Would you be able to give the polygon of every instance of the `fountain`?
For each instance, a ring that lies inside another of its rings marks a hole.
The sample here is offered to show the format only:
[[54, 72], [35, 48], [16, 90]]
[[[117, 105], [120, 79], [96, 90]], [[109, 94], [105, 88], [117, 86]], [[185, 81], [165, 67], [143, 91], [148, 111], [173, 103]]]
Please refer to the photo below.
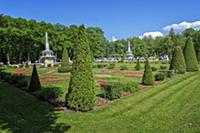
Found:
[[45, 42], [46, 40], [45, 48], [46, 49], [41, 52], [41, 55], [39, 59], [39, 63], [41, 63], [45, 65], [45, 67], [48, 67], [49, 65], [53, 66], [55, 64], [56, 60], [56, 56], [54, 56], [54, 54], [52, 50], [50, 50], [50, 47], [48, 41], [48, 34], [46, 31], [45, 36]]
[[134, 55], [132, 53], [130, 45], [130, 41], [128, 41], [128, 51], [126, 53], [126, 59], [129, 60], [133, 60], [134, 59]]

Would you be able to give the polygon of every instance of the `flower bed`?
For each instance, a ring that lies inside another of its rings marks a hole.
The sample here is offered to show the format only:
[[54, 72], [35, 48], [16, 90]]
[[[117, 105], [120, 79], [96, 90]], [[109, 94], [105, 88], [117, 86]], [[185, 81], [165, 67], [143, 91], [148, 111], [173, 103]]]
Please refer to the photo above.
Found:
[[97, 103], [96, 108], [99, 108], [105, 106], [110, 103], [111, 103], [111, 101], [101, 98], [97, 97], [99, 98], [96, 98]]
[[27, 75], [32, 73], [30, 71], [18, 69], [18, 70], [15, 71], [15, 74], [18, 75]]
[[44, 77], [40, 78], [40, 82], [44, 83], [53, 82], [61, 82], [67, 80], [67, 78], [61, 78], [54, 76], [46, 76], [48, 77]]
[[107, 80], [97, 80], [97, 82], [103, 83], [107, 83], [109, 81]]

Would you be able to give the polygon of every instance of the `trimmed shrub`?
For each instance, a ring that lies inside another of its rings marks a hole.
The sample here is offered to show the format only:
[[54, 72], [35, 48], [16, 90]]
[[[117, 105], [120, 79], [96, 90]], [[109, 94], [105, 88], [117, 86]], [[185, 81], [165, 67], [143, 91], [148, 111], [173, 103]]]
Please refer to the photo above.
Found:
[[58, 69], [58, 73], [66, 73], [71, 72], [72, 68], [68, 66], [69, 67], [59, 67]]
[[115, 82], [111, 82], [113, 83], [107, 83], [101, 84], [102, 89], [104, 98], [106, 98], [112, 100], [120, 98], [122, 95], [123, 90], [122, 85], [122, 84]]
[[167, 78], [172, 78], [174, 75], [174, 71], [172, 70], [168, 70], [166, 74]]
[[122, 83], [123, 91], [125, 92], [129, 92], [133, 93], [138, 91], [139, 89], [139, 84], [137, 82], [131, 81], [123, 81]]
[[107, 65], [108, 64], [97, 64], [97, 68], [105, 68]]
[[114, 69], [115, 68], [115, 64], [114, 63], [110, 63], [107, 67], [107, 69]]
[[153, 66], [151, 67], [152, 71], [157, 71], [157, 68]]
[[63, 45], [62, 59], [61, 62], [61, 67], [68, 67], [69, 65], [69, 58], [67, 50]]
[[41, 86], [39, 78], [37, 71], [36, 65], [34, 63], [32, 74], [31, 79], [28, 90], [31, 92], [39, 90], [41, 90]]
[[92, 55], [91, 53], [86, 31], [84, 26], [82, 25], [77, 29], [77, 33], [74, 36], [74, 41], [75, 43], [73, 49], [73, 62], [70, 80], [68, 91], [66, 95], [66, 106], [70, 109], [72, 109], [78, 111], [88, 111], [93, 109], [94, 108], [96, 99], [95, 98], [95, 84], [92, 65]]
[[183, 51], [186, 65], [186, 69], [189, 73], [190, 72], [198, 71], [198, 65], [197, 58], [195, 52], [193, 43], [192, 38], [189, 37], [187, 40]]
[[141, 68], [140, 62], [138, 58], [137, 60], [135, 68], [135, 70], [139, 71]]
[[128, 70], [128, 67], [125, 65], [121, 65], [120, 68], [120, 70]]
[[182, 50], [180, 46], [176, 46], [173, 52], [172, 60], [171, 61], [170, 70], [174, 70], [176, 73], [183, 74], [186, 72], [186, 66], [185, 61]]
[[167, 69], [167, 66], [161, 65], [160, 64], [160, 69], [165, 70]]
[[147, 85], [153, 85], [154, 83], [153, 75], [151, 67], [149, 63], [148, 59], [146, 59], [145, 64], [145, 70], [143, 75], [142, 84]]
[[42, 88], [42, 90], [37, 91], [36, 94], [38, 97], [45, 100], [50, 99], [55, 99], [60, 97], [64, 94], [62, 89], [58, 87], [48, 87], [46, 88]]
[[155, 76], [155, 81], [163, 81], [165, 78], [165, 73], [163, 72], [159, 72], [161, 73], [156, 73]]

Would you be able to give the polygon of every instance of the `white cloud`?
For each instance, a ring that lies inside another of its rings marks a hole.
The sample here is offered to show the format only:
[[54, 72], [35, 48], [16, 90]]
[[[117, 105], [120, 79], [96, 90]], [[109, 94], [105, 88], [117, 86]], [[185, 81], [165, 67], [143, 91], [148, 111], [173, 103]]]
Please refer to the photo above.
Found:
[[186, 21], [176, 24], [172, 24], [164, 27], [163, 30], [169, 31], [172, 27], [174, 30], [181, 30], [182, 31], [189, 28], [195, 28], [193, 29], [200, 28], [200, 21], [191, 22], [187, 22]]
[[150, 37], [152, 37], [154, 39], [157, 37], [163, 37], [163, 33], [157, 31], [155, 32], [146, 32], [142, 34], [144, 35], [140, 36], [139, 37], [139, 38]]

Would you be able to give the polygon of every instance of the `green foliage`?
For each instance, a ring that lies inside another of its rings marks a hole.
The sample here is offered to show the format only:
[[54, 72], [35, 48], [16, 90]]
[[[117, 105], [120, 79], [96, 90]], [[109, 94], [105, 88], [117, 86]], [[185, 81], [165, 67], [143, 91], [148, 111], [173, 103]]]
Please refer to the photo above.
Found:
[[174, 75], [174, 71], [172, 70], [168, 70], [166, 74], [167, 78], [172, 78]]
[[36, 93], [39, 98], [46, 100], [51, 99], [55, 99], [61, 97], [63, 95], [63, 91], [62, 88], [56, 87], [49, 87], [45, 88], [41, 88], [43, 89], [37, 91]]
[[141, 71], [141, 67], [139, 59], [137, 59], [136, 66], [135, 65], [135, 70], [139, 71], [140, 69]]
[[133, 81], [122, 81], [124, 82], [120, 82], [122, 83], [123, 91], [125, 92], [129, 92], [133, 93], [138, 91], [139, 89], [139, 84], [137, 82]]
[[39, 90], [41, 90], [41, 86], [39, 78], [37, 71], [36, 65], [34, 64], [32, 73], [30, 82], [28, 90], [31, 92]]
[[145, 64], [145, 69], [142, 81], [142, 84], [147, 85], [153, 85], [154, 84], [154, 80], [152, 70], [150, 65], [148, 59], [146, 59]]
[[113, 63], [109, 63], [111, 64], [107, 65], [107, 69], [114, 69], [115, 68], [115, 64]]
[[164, 70], [167, 69], [167, 66], [163, 65], [160, 65], [160, 69]]
[[157, 67], [152, 66], [151, 68], [153, 72], [156, 71], [157, 71]]
[[198, 71], [198, 64], [195, 52], [193, 43], [191, 38], [189, 37], [187, 40], [183, 51], [185, 60], [186, 66], [187, 71], [190, 72]]
[[64, 46], [63, 49], [62, 57], [61, 66], [64, 67], [68, 67], [69, 65], [69, 58], [67, 50]]
[[58, 73], [66, 73], [71, 72], [72, 69], [71, 66], [67, 66], [69, 67], [59, 67], [58, 69]]
[[91, 56], [89, 44], [85, 28], [82, 24], [78, 29], [78, 33], [75, 37], [76, 40], [74, 46], [73, 51], [74, 49], [73, 55], [74, 53], [73, 60], [73, 64], [72, 69], [69, 86], [68, 92], [66, 95], [66, 106], [71, 109], [78, 111], [87, 111], [92, 110], [95, 105], [95, 90], [94, 92], [95, 86], [94, 77], [92, 67], [92, 58]]
[[186, 71], [186, 66], [185, 61], [182, 50], [180, 46], [176, 46], [178, 47], [175, 47], [172, 58], [170, 68], [170, 70], [175, 70], [176, 73], [184, 74]]
[[107, 98], [111, 100], [117, 99], [121, 97], [122, 96], [123, 88], [121, 87], [123, 87], [121, 83], [117, 82], [109, 82], [111, 83], [107, 83], [101, 84], [102, 89], [104, 98]]
[[120, 66], [120, 70], [128, 70], [128, 69], [127, 65], [124, 64]]
[[163, 81], [164, 80], [166, 75], [165, 74], [164, 72], [158, 72], [160, 73], [156, 73], [154, 77], [155, 77], [155, 81]]
[[97, 64], [96, 67], [99, 68], [104, 68], [108, 65], [106, 64]]

